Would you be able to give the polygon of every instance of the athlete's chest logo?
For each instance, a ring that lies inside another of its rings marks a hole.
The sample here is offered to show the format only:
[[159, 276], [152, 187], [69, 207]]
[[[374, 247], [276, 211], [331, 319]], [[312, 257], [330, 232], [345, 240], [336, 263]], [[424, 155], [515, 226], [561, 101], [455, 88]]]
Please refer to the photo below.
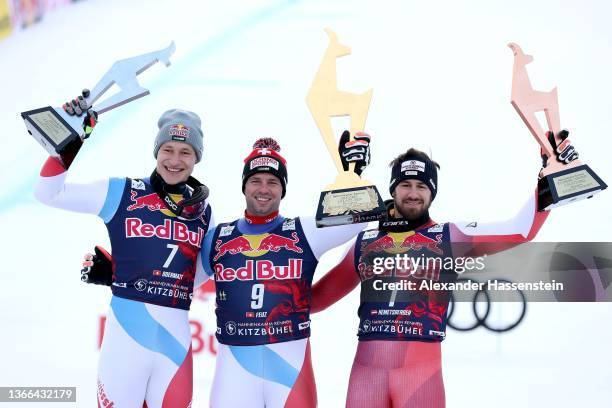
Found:
[[[441, 267], [438, 263], [429, 263], [425, 260], [440, 260], [444, 252], [442, 248], [443, 234], [436, 234], [435, 239], [418, 232], [411, 231], [398, 233], [388, 233], [370, 242], [362, 241], [362, 247], [358, 265], [358, 271], [363, 281], [378, 277], [395, 277], [439, 280]], [[420, 257], [411, 255], [411, 253], [420, 253]]]
[[[163, 201], [156, 193], [152, 193], [138, 196], [139, 192], [135, 190], [131, 191], [130, 199], [132, 203], [125, 209], [129, 212], [144, 208], [152, 212], [158, 211], [168, 216], [175, 217], [176, 215], [169, 210]], [[170, 194], [171, 198], [177, 202], [182, 200], [183, 196], [179, 194]]]
[[155, 225], [144, 222], [139, 217], [125, 218], [125, 234], [126, 238], [151, 238], [153, 237], [181, 242], [185, 242], [194, 246], [200, 249], [202, 240], [205, 234], [205, 230], [200, 227], [195, 231], [191, 231], [185, 223], [175, 220], [165, 219], [163, 224]]
[[277, 280], [300, 279], [302, 275], [302, 271], [303, 259], [298, 259], [290, 258], [287, 265], [278, 265], [269, 260], [247, 260], [244, 266], [237, 268], [226, 267], [221, 263], [214, 264], [215, 278], [215, 282], [228, 282], [236, 280], [243, 281], [264, 280]]
[[417, 251], [425, 250], [440, 255], [444, 254], [441, 246], [443, 234], [436, 234], [435, 239], [418, 232], [411, 231], [402, 233], [389, 233], [365, 245], [362, 251], [362, 257], [372, 253], [402, 254], [412, 250]]
[[300, 240], [296, 232], [292, 232], [291, 238], [272, 233], [268, 233], [255, 235], [250, 235], [244, 234], [226, 241], [218, 239], [215, 244], [215, 255], [212, 261], [216, 261], [226, 254], [235, 255], [240, 253], [248, 257], [258, 257], [263, 255], [270, 251], [278, 253], [281, 249], [297, 253], [303, 253], [302, 249], [298, 244]]

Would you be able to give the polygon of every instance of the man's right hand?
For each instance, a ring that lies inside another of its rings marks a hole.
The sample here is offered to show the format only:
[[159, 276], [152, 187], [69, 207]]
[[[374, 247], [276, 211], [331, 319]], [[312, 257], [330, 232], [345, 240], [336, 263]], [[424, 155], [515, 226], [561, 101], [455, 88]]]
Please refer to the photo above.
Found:
[[88, 253], [84, 256], [83, 267], [81, 271], [81, 282], [110, 286], [112, 282], [113, 271], [112, 268], [112, 256], [103, 248], [99, 246], [95, 246], [95, 254]]
[[96, 112], [88, 106], [86, 99], [90, 94], [89, 89], [83, 89], [82, 94], [76, 98], [63, 104], [62, 107], [66, 113], [72, 116], [80, 116], [85, 114], [83, 123], [84, 135], [84, 139], [89, 137], [98, 121], [98, 116]]
[[[569, 135], [569, 130], [563, 129], [556, 135], [560, 142], [558, 143], [553, 132], [547, 130], [546, 135], [551, 146], [554, 154], [557, 161], [564, 164], [568, 164], [574, 160], [578, 159], [579, 155], [570, 141], [568, 137]], [[550, 158], [541, 147], [540, 153], [542, 160], [542, 167], [540, 171], [539, 177], [542, 178], [542, 171], [548, 166]]]

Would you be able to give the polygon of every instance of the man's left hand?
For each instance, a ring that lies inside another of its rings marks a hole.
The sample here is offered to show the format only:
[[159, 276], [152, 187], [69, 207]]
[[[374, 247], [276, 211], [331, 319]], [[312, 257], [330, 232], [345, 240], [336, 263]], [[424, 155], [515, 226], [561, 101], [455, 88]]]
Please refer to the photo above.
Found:
[[340, 139], [338, 149], [343, 167], [345, 171], [349, 171], [349, 163], [355, 163], [354, 172], [358, 175], [360, 175], [370, 162], [370, 137], [367, 133], [361, 132], [357, 132], [354, 137], [354, 140], [350, 140], [350, 131], [345, 130]]

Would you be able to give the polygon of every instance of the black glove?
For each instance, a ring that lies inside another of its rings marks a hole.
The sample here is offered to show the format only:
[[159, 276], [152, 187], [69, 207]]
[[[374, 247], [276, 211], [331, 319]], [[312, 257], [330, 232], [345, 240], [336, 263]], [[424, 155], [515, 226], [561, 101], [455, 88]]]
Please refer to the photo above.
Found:
[[112, 257], [105, 249], [99, 246], [95, 246], [95, 255], [90, 254], [86, 254], [83, 264], [83, 268], [81, 271], [81, 282], [111, 286], [113, 274], [112, 265]]
[[[562, 163], [567, 164], [574, 160], [578, 159], [579, 155], [573, 146], [568, 138], [569, 134], [569, 130], [563, 129], [556, 136], [562, 141], [558, 145], [555, 137], [554, 136], [553, 132], [549, 131], [547, 132], [547, 136], [557, 160]], [[545, 168], [548, 164], [548, 156], [542, 153], [542, 167]]]
[[90, 94], [89, 89], [83, 89], [82, 94], [76, 98], [63, 104], [62, 108], [71, 116], [80, 116], [85, 113], [83, 124], [84, 133], [84, 139], [89, 137], [98, 121], [98, 114], [88, 106], [86, 99]]
[[368, 134], [361, 132], [357, 132], [354, 137], [354, 140], [350, 141], [350, 132], [345, 129], [340, 139], [338, 149], [343, 167], [344, 171], [349, 171], [349, 163], [355, 163], [354, 172], [358, 175], [360, 175], [370, 162], [370, 137]]

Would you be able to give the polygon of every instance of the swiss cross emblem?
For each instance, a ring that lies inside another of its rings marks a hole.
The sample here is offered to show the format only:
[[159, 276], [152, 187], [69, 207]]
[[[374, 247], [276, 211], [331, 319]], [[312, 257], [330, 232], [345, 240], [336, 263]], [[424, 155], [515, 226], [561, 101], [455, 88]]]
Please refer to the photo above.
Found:
[[271, 154], [271, 150], [267, 148], [262, 148], [258, 150], [259, 154], [263, 155], [267, 155]]

